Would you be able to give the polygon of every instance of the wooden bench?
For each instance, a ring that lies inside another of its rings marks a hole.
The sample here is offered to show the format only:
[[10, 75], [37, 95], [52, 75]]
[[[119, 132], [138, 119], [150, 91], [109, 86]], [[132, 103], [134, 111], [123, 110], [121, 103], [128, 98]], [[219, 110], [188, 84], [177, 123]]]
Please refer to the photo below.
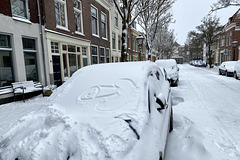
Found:
[[42, 91], [42, 95], [43, 93], [43, 85], [39, 82], [27, 81], [24, 81], [20, 82], [16, 82], [12, 83], [12, 87], [14, 95], [14, 102], [17, 94], [22, 94], [22, 99], [25, 103], [25, 99], [24, 96], [27, 92], [28, 93], [39, 91]]

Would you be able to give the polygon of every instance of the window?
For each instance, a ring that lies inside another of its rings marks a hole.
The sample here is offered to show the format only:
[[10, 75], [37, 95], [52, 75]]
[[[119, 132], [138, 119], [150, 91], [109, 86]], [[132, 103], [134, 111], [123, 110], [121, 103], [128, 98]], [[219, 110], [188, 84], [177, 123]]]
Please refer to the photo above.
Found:
[[64, 73], [64, 77], [68, 77], [68, 73], [67, 60], [68, 62], [67, 54], [63, 54], [63, 59]]
[[96, 8], [92, 6], [91, 9], [91, 20], [92, 34], [98, 35], [98, 31], [96, 30], [98, 30], [98, 26], [97, 19], [98, 18], [97, 9]]
[[24, 38], [22, 39], [23, 45], [24, 57], [25, 63], [26, 77], [27, 81], [31, 80], [36, 81], [38, 81], [37, 63], [36, 54], [36, 49], [35, 40], [33, 39]]
[[232, 39], [232, 32], [230, 32], [229, 37], [229, 46], [231, 46], [231, 45], [232, 41], [231, 43]]
[[83, 59], [82, 57], [83, 61], [83, 67], [88, 65], [87, 51], [87, 48], [86, 47], [82, 47], [82, 53]]
[[107, 30], [106, 25], [106, 15], [102, 13], [101, 16], [101, 35], [103, 38], [107, 38], [106, 31], [107, 33], [106, 28]]
[[227, 56], [229, 57], [227, 57], [228, 61], [231, 61], [231, 51], [229, 49], [228, 54]]
[[127, 46], [129, 50], [130, 48], [130, 35], [128, 33], [128, 37], [127, 42], [128, 46]]
[[11, 85], [12, 82], [14, 82], [13, 70], [11, 57], [12, 51], [10, 40], [10, 36], [0, 34], [0, 87], [7, 86], [7, 85]]
[[106, 62], [109, 63], [110, 61], [110, 54], [109, 49], [106, 49]]
[[66, 0], [55, 0], [55, 7], [56, 17], [56, 21], [57, 25], [65, 27], [67, 27], [66, 20]]
[[54, 53], [59, 53], [58, 43], [56, 42], [51, 42], [51, 52]]
[[221, 47], [225, 46], [225, 37], [223, 36], [221, 40]]
[[11, 3], [12, 15], [15, 16], [23, 18], [27, 18], [27, 13], [26, 0], [11, 0]]
[[74, 0], [74, 10], [75, 26], [75, 30], [78, 32], [83, 33], [82, 20], [82, 5], [81, 0]]
[[135, 52], [136, 49], [135, 48], [135, 38], [136, 37], [132, 36], [132, 48]]
[[115, 62], [118, 62], [118, 57], [115, 57]]
[[100, 63], [105, 63], [105, 57], [104, 48], [100, 48]]
[[133, 22], [132, 25], [133, 28], [136, 29], [136, 22]]
[[72, 75], [76, 70], [77, 72], [77, 68], [76, 57], [77, 59], [76, 54], [69, 53], [68, 55], [69, 57], [68, 56], [69, 60], [69, 64], [70, 72], [70, 76], [72, 76]]
[[115, 33], [112, 33], [112, 48], [115, 49], [116, 49], [116, 44]]
[[228, 46], [229, 42], [228, 44], [229, 40], [229, 36], [227, 32], [226, 46]]
[[118, 34], [118, 50], [121, 50], [121, 38]]
[[98, 58], [97, 47], [93, 46], [91, 46], [92, 58], [92, 64], [98, 64]]
[[115, 11], [114, 19], [115, 17], [115, 27], [118, 27], [118, 15]]

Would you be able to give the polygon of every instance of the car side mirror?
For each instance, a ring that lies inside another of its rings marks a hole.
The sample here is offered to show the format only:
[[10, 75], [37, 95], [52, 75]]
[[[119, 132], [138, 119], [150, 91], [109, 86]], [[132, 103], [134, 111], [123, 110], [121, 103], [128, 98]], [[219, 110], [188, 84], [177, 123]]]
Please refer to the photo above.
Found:
[[179, 71], [179, 68], [176, 70]]
[[165, 109], [166, 103], [167, 105], [166, 99], [162, 93], [160, 93], [156, 98], [156, 104], [157, 102], [160, 106], [161, 107], [156, 109], [160, 110]]

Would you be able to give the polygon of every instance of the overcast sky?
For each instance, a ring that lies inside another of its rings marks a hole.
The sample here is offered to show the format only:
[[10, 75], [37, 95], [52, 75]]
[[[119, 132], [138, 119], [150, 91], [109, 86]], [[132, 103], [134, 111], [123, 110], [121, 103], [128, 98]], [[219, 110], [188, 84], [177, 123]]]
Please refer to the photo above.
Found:
[[[201, 24], [201, 22], [202, 18], [208, 14], [211, 8], [210, 6], [215, 2], [218, 0], [176, 0], [176, 1], [173, 7], [173, 14], [174, 18], [176, 21], [175, 23], [170, 25], [170, 29], [174, 29], [175, 31], [176, 38], [178, 43], [182, 45], [185, 43], [187, 35], [188, 32], [192, 30], [196, 30], [195, 27]], [[223, 9], [216, 12], [216, 16], [220, 18], [220, 24], [223, 25], [227, 23], [229, 17], [230, 17], [237, 11], [238, 7], [228, 7], [230, 8]]]

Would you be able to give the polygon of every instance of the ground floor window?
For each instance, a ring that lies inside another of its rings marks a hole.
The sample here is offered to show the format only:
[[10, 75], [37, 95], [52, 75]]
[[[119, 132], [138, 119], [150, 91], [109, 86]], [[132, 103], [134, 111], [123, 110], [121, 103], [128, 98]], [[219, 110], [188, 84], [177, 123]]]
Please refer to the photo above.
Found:
[[69, 56], [69, 65], [70, 71], [70, 75], [71, 77], [73, 73], [77, 71], [77, 66], [76, 57], [77, 59], [76, 54], [68, 54]]
[[98, 64], [98, 56], [97, 47], [93, 46], [91, 46], [92, 60], [92, 64]]
[[115, 57], [115, 61], [117, 64], [118, 60], [118, 57]]
[[104, 54], [105, 50], [104, 48], [100, 48], [100, 63], [105, 63], [105, 52]]
[[0, 87], [4, 86], [11, 85], [12, 82], [14, 82], [13, 71], [11, 57], [11, 51], [2, 51], [0, 47]]
[[38, 81], [38, 76], [37, 65], [36, 50], [35, 39], [23, 38], [22, 40], [23, 44], [23, 48], [25, 64], [26, 77], [27, 81], [31, 80], [36, 81]]
[[63, 61], [64, 73], [64, 77], [68, 77], [68, 73], [67, 60], [68, 62], [67, 54], [63, 54]]
[[110, 61], [110, 54], [109, 49], [106, 49], [106, 62], [109, 63]]
[[232, 52], [230, 51], [228, 51], [228, 53], [227, 57], [228, 61], [231, 61], [231, 56]]
[[36, 53], [32, 52], [24, 52], [25, 67], [26, 73], [26, 77], [27, 81], [31, 80], [36, 81], [38, 81], [37, 66]]

